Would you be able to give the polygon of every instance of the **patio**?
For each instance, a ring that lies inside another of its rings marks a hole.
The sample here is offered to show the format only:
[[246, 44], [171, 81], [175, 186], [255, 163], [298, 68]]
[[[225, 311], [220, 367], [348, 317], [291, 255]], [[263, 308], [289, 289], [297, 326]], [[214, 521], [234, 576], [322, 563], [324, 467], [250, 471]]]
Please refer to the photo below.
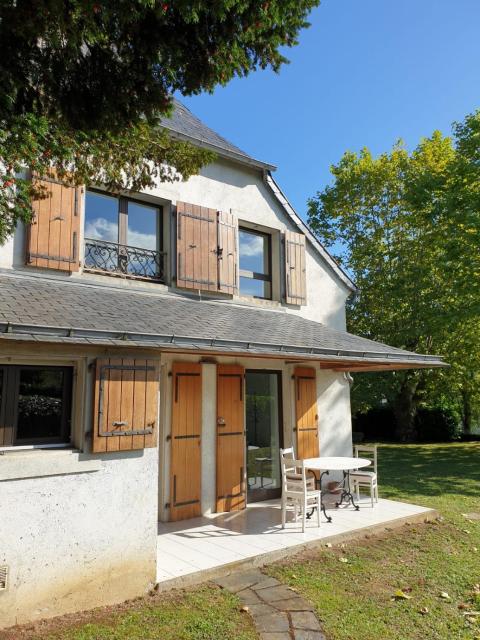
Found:
[[307, 547], [332, 542], [347, 541], [364, 534], [377, 532], [410, 522], [418, 522], [435, 518], [438, 514], [435, 510], [406, 503], [383, 499], [372, 509], [369, 497], [362, 497], [359, 512], [350, 507], [335, 509], [333, 496], [327, 496], [327, 510], [334, 520], [328, 524], [322, 516], [321, 528], [317, 527], [316, 515], [308, 522], [306, 531], [302, 535], [300, 523], [288, 521], [285, 530], [281, 528], [280, 500], [253, 503], [242, 511], [211, 515], [178, 522], [162, 523], [158, 525], [157, 579], [159, 590], [192, 584], [224, 575], [235, 569], [262, 565], [296, 553]]

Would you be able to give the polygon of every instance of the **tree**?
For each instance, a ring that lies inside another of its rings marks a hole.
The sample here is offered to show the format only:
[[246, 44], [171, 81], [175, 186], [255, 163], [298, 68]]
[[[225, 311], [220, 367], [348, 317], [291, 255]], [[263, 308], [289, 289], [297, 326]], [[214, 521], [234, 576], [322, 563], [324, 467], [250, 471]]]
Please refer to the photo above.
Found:
[[[478, 162], [480, 155], [480, 111], [454, 126], [454, 139], [444, 137], [439, 131], [422, 141], [410, 155], [400, 142], [391, 151], [374, 158], [367, 148], [358, 153], [347, 152], [332, 170], [334, 182], [309, 201], [309, 222], [329, 247], [340, 247], [337, 257], [353, 275], [361, 291], [349, 304], [349, 329], [355, 332], [409, 350], [447, 355], [450, 343], [446, 337], [456, 332], [457, 327], [474, 321], [480, 313], [480, 186]], [[399, 438], [411, 441], [415, 436], [415, 416], [419, 404], [425, 401], [429, 379], [437, 374], [420, 370], [364, 378], [356, 387], [373, 404], [386, 400], [394, 410]]]
[[[160, 118], [168, 115], [171, 109], [171, 96], [176, 91], [186, 95], [213, 90], [217, 84], [226, 84], [233, 76], [244, 76], [253, 70], [270, 66], [277, 72], [286, 59], [280, 48], [297, 44], [298, 31], [307, 26], [306, 15], [320, 0], [232, 0], [160, 2], [156, 0], [22, 0], [0, 3], [0, 72], [2, 79], [0, 102], [0, 170], [0, 244], [12, 230], [18, 219], [28, 221], [33, 186], [17, 175], [22, 167], [33, 165], [36, 175], [42, 175], [53, 163], [65, 169], [63, 177], [86, 183], [97, 182], [102, 176], [100, 160], [107, 165], [109, 185], [116, 188], [149, 186], [154, 179], [182, 179], [194, 173], [214, 156], [171, 139], [164, 131], [159, 131]], [[165, 171], [159, 167], [166, 164], [179, 171]]]
[[442, 341], [444, 350], [448, 357], [450, 368], [442, 370], [427, 378], [425, 392], [425, 402], [428, 406], [446, 408], [458, 415], [464, 434], [468, 435], [472, 433], [475, 424], [480, 425], [480, 350], [479, 346], [480, 326], [480, 317], [470, 321], [459, 323], [453, 330], [446, 333]]

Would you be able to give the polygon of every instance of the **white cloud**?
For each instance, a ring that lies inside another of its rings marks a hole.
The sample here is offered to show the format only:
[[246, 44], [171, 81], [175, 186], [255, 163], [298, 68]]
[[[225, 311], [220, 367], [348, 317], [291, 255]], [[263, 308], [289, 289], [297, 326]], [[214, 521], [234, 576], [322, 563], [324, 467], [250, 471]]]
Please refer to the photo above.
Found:
[[118, 242], [118, 228], [117, 224], [111, 222], [102, 217], [87, 221], [85, 231], [85, 238], [95, 239], [112, 242]]
[[243, 235], [240, 240], [240, 252], [242, 256], [247, 257], [251, 257], [262, 256], [264, 247], [264, 239], [260, 236], [252, 235]]
[[[86, 238], [118, 243], [118, 228], [117, 224], [109, 221], [104, 218], [99, 217], [87, 222], [85, 230], [85, 236]], [[145, 248], [153, 250], [157, 250], [157, 239], [155, 234], [149, 234], [129, 229], [128, 234], [128, 244], [131, 246]]]
[[130, 246], [137, 247], [145, 248], [153, 250], [157, 250], [157, 239], [155, 234], [148, 234], [130, 229], [128, 231], [128, 243]]

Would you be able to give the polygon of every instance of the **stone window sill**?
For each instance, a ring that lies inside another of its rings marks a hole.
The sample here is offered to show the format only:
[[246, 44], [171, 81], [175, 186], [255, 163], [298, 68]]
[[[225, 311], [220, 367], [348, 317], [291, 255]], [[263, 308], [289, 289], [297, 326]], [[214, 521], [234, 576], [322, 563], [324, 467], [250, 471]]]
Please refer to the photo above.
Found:
[[100, 460], [92, 459], [85, 455], [71, 449], [65, 450], [52, 449], [38, 450], [13, 450], [3, 451], [0, 457], [0, 481], [16, 480], [40, 477], [57, 476], [99, 471], [103, 468]]

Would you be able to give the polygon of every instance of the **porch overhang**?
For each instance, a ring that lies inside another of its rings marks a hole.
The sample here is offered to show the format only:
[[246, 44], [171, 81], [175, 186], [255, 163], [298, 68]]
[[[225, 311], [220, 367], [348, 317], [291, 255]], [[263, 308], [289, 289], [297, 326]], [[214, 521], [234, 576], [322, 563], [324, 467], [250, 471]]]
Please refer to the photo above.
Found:
[[447, 366], [440, 356], [418, 354], [333, 329], [319, 323], [279, 310], [266, 310], [223, 301], [207, 301], [148, 290], [135, 291], [80, 282], [65, 278], [43, 278], [32, 276], [7, 274], [0, 277], [0, 340], [42, 343], [70, 344], [107, 347], [159, 349], [163, 352], [194, 353], [202, 357], [226, 356], [281, 359], [289, 363], [316, 362], [320, 368], [347, 372], [380, 371]]

